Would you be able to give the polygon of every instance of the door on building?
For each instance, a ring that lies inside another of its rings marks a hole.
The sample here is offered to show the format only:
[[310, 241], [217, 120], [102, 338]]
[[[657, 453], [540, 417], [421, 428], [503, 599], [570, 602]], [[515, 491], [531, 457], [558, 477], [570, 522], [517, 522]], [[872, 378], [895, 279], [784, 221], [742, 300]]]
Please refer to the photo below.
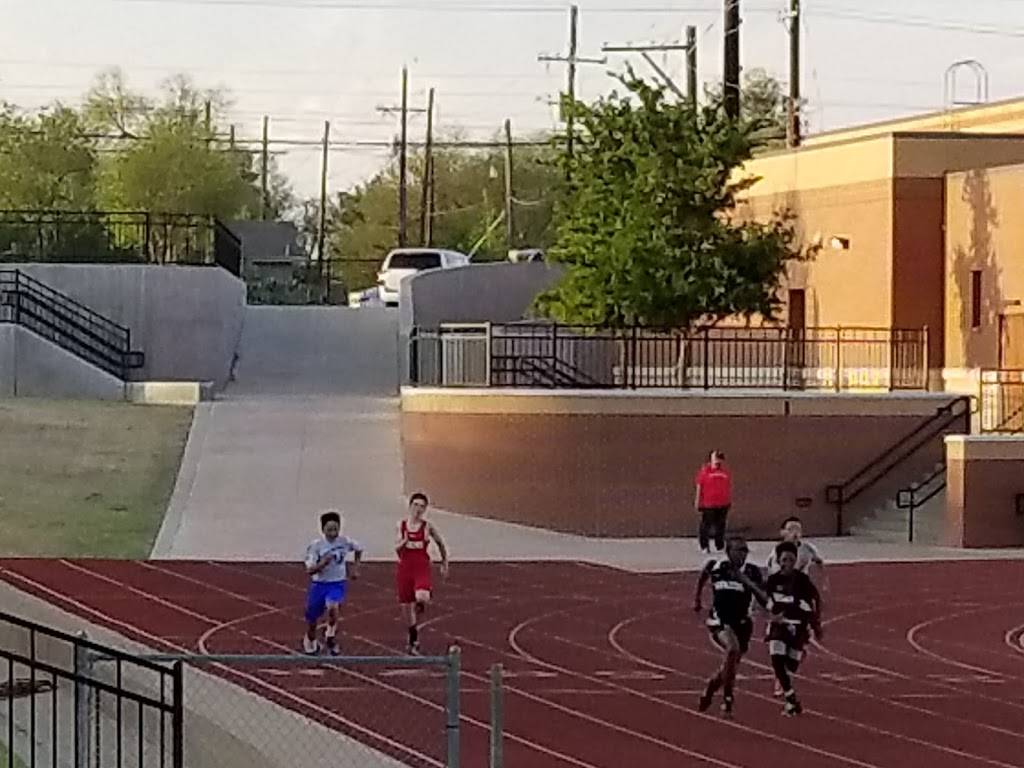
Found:
[[1000, 316], [1000, 341], [999, 368], [1006, 370], [1024, 370], [1024, 313]]
[[803, 388], [806, 365], [806, 298], [804, 289], [790, 289], [788, 293], [787, 308], [787, 337], [785, 345], [784, 384], [786, 388]]

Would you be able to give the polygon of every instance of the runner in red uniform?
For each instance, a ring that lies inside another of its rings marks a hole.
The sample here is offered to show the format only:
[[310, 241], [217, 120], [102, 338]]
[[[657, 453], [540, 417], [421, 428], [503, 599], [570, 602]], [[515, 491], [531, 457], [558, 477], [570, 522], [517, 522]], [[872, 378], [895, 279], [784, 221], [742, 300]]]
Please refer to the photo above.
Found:
[[412, 655], [419, 655], [419, 618], [431, 600], [431, 560], [428, 548], [432, 542], [437, 545], [441, 558], [441, 575], [446, 578], [448, 574], [448, 554], [446, 546], [436, 527], [425, 519], [428, 503], [427, 495], [415, 492], [410, 498], [410, 515], [398, 524], [396, 547], [399, 560], [396, 575], [397, 592], [403, 615], [408, 623], [408, 637], [407, 652]]

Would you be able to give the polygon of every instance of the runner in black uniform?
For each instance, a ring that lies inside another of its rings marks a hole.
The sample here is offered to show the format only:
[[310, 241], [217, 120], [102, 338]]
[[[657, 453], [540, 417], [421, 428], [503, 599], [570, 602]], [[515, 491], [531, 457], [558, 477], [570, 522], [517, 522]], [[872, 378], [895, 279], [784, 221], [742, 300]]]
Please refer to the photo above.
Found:
[[749, 548], [742, 537], [734, 537], [728, 541], [726, 549], [727, 559], [719, 561], [709, 561], [701, 573], [697, 585], [694, 608], [698, 612], [702, 610], [701, 597], [705, 585], [710, 579], [713, 591], [713, 604], [706, 623], [713, 639], [724, 652], [724, 661], [719, 671], [709, 682], [699, 701], [698, 710], [704, 712], [711, 706], [715, 693], [722, 687], [723, 695], [722, 713], [728, 716], [732, 715], [734, 682], [741, 658], [747, 652], [752, 634], [751, 603], [756, 594], [764, 595], [760, 588], [763, 582], [761, 571], [756, 566], [746, 563]]
[[817, 639], [822, 637], [821, 614], [822, 605], [820, 594], [807, 574], [797, 569], [798, 551], [795, 542], [785, 541], [776, 546], [775, 558], [780, 570], [770, 575], [765, 586], [768, 608], [771, 614], [767, 637], [773, 669], [784, 696], [784, 714], [789, 715], [801, 714], [802, 707], [793, 689], [791, 675], [797, 671], [812, 629]]

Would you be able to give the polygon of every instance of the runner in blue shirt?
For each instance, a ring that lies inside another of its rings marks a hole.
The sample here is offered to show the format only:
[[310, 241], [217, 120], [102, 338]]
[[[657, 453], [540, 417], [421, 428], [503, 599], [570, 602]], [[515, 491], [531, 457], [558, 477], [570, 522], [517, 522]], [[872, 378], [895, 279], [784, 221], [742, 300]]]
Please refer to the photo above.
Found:
[[[337, 626], [340, 605], [345, 601], [348, 578], [356, 579], [363, 552], [362, 546], [351, 538], [341, 535], [342, 520], [340, 512], [330, 510], [321, 515], [320, 521], [323, 537], [316, 539], [307, 547], [305, 559], [306, 570], [311, 579], [307, 600], [305, 615], [307, 631], [303, 639], [303, 651], [311, 656], [320, 652], [321, 646], [318, 640], [318, 624], [326, 610], [327, 616], [324, 644], [328, 653], [336, 656], [339, 652], [337, 641]], [[351, 570], [347, 562], [350, 552], [354, 555]]]

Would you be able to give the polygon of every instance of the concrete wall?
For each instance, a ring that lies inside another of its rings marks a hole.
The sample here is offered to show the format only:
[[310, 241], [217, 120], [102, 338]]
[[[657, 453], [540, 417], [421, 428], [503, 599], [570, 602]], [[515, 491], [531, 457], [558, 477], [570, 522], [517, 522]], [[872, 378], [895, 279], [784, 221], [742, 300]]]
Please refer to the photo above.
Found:
[[[930, 416], [950, 398], [940, 395], [813, 395], [733, 393], [707, 396], [664, 393], [601, 393], [474, 390], [404, 390], [402, 395], [402, 439], [406, 490], [424, 489], [441, 509], [585, 535], [621, 537], [694, 536], [693, 477], [710, 449], [724, 449], [734, 473], [734, 506], [729, 523], [757, 537], [773, 537], [785, 515], [800, 514], [810, 535], [834, 535], [837, 510], [824, 499], [827, 484], [842, 482]], [[886, 487], [867, 492], [845, 511], [847, 526], [895, 491], [919, 479], [943, 457], [940, 439], [887, 479]]]
[[210, 267], [166, 267], [142, 265], [65, 265], [31, 264], [17, 267], [33, 277], [62, 292], [131, 330], [133, 347], [146, 353], [146, 367], [132, 376], [140, 380], [183, 381], [213, 381], [220, 387], [228, 381], [234, 356], [240, 339], [245, 305], [245, 284], [222, 269]]
[[4, 323], [0, 328], [0, 397], [24, 397], [74, 399], [124, 400], [125, 395], [124, 383], [116, 378], [27, 329]]
[[445, 270], [432, 270], [415, 275], [401, 282], [399, 309], [399, 353], [403, 384], [408, 379], [408, 342], [412, 328], [436, 328], [443, 323], [457, 323], [510, 322], [523, 319], [537, 296], [558, 282], [564, 269], [557, 265], [533, 262], [523, 263], [497, 262], [485, 264], [476, 264]]
[[946, 516], [947, 544], [966, 547], [1024, 547], [1024, 514], [1018, 514], [1016, 497], [1024, 494], [1024, 437], [1014, 436], [947, 437], [947, 505]]

